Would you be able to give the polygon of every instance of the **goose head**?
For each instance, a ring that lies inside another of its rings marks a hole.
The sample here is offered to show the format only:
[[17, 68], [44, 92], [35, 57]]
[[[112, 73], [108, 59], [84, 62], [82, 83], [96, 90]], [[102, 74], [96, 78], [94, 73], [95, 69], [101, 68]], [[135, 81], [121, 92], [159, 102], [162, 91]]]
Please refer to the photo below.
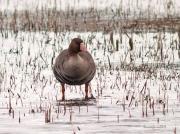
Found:
[[72, 40], [70, 44], [68, 50], [70, 54], [76, 54], [82, 51], [86, 51], [86, 48], [83, 42], [84, 41], [79, 38], [76, 38], [72, 39]]

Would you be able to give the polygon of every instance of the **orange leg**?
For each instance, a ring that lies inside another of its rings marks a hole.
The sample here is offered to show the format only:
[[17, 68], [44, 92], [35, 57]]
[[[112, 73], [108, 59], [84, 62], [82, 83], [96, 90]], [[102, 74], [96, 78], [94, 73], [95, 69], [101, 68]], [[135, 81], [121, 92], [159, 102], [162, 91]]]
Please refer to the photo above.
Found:
[[66, 100], [65, 99], [65, 84], [63, 83], [61, 83], [62, 89], [62, 101]]
[[88, 89], [89, 83], [86, 83], [85, 86], [85, 100], [88, 100]]

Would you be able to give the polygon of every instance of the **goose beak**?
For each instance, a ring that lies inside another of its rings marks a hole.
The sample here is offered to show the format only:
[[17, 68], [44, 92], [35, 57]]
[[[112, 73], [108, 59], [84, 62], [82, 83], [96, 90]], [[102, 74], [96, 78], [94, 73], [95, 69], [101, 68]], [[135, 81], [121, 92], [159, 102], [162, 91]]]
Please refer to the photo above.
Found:
[[84, 43], [81, 43], [80, 46], [80, 50], [83, 51], [87, 51], [86, 47], [85, 47]]

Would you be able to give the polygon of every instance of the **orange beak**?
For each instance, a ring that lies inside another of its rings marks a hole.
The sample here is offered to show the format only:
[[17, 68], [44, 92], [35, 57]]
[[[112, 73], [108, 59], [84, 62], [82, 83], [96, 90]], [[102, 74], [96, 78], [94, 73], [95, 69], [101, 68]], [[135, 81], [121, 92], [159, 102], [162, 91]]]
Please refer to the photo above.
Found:
[[85, 47], [84, 43], [81, 43], [80, 46], [80, 50], [83, 51], [87, 51], [86, 47]]

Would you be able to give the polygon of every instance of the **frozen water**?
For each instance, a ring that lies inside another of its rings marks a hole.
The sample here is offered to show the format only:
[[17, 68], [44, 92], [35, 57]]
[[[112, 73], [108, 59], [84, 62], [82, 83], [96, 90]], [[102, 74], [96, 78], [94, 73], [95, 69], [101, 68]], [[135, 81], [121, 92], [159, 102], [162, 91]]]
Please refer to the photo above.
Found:
[[[27, 133], [29, 134], [36, 133], [40, 134], [49, 133], [55, 134], [60, 133], [70, 134], [74, 133], [79, 134], [83, 133], [92, 134], [109, 134], [130, 133], [134, 134], [145, 133], [147, 134], [162, 133], [166, 134], [180, 132], [180, 111], [179, 107], [180, 95], [179, 91], [180, 87], [180, 73], [179, 66], [180, 62], [178, 54], [178, 33], [145, 33], [139, 34], [135, 33], [131, 35], [133, 37], [134, 49], [130, 53], [128, 41], [130, 41], [126, 35], [121, 36], [115, 33], [113, 39], [119, 41], [118, 45], [119, 49], [116, 51], [117, 46], [110, 41], [109, 34], [97, 33], [80, 33], [74, 32], [60, 33], [56, 34], [52, 33], [39, 32], [35, 33], [31, 32], [19, 32], [17, 35], [10, 31], [2, 31], [8, 34], [8, 38], [0, 34], [0, 78], [1, 82], [0, 99], [0, 133], [5, 134], [20, 134]], [[92, 54], [97, 66], [97, 72], [95, 77], [91, 83], [91, 91], [97, 101], [91, 100], [88, 102], [83, 101], [84, 95], [84, 85], [80, 86], [72, 86], [66, 85], [66, 99], [69, 100], [66, 105], [58, 104], [61, 97], [60, 85], [55, 79], [52, 72], [52, 66], [56, 56], [64, 49], [66, 48], [73, 37], [81, 37], [87, 45], [88, 51]], [[50, 123], [45, 123], [45, 111], [51, 110]], [[163, 59], [161, 59], [161, 54], [158, 48], [159, 41], [163, 46], [162, 51]], [[142, 71], [141, 64], [148, 64], [147, 71]], [[153, 67], [161, 63], [169, 66], [169, 68], [165, 67]], [[140, 70], [130, 70], [129, 66], [133, 66]], [[133, 55], [133, 60], [130, 64], [130, 55]], [[121, 65], [129, 65], [124, 68]], [[171, 64], [176, 66], [170, 66]]]

